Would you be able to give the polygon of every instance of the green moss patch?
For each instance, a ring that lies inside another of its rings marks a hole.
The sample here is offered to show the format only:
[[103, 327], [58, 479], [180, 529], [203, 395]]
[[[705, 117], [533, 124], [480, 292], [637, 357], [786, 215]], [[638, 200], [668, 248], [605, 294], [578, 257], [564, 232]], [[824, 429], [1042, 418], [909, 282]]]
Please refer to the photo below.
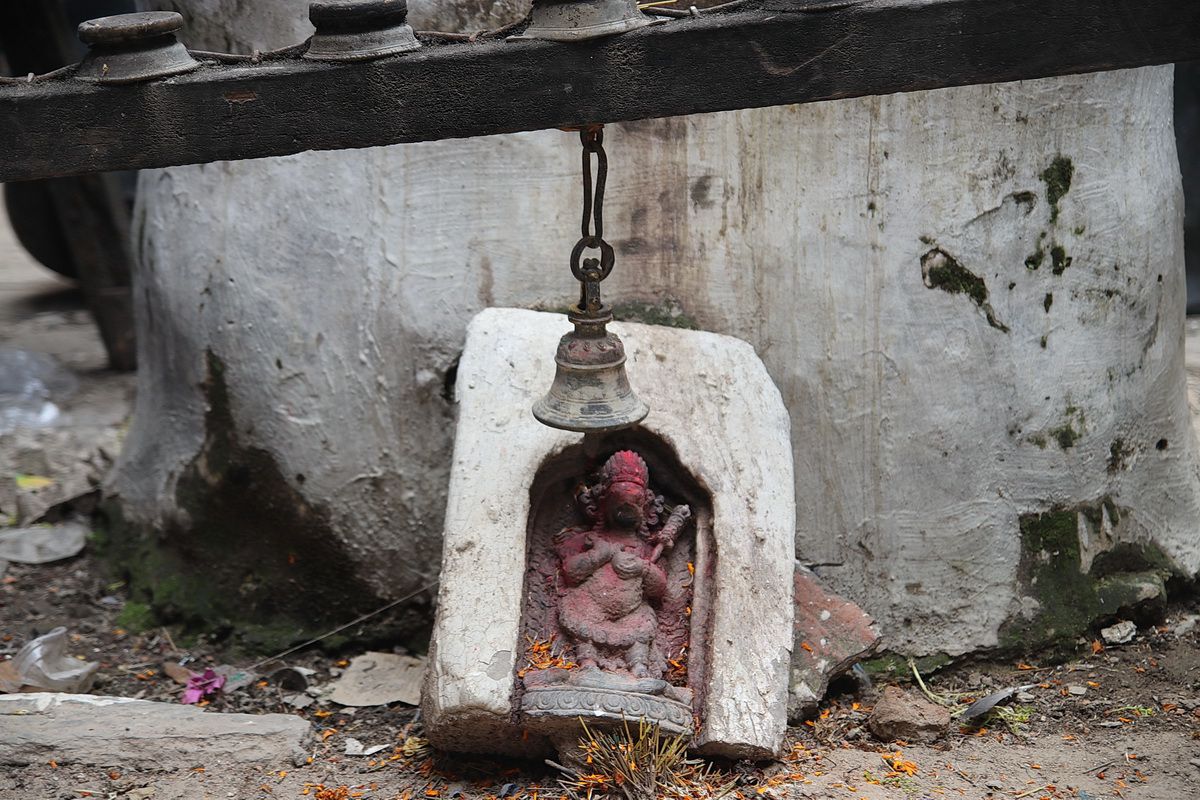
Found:
[[[384, 603], [364, 587], [338, 537], [327, 510], [300, 494], [267, 451], [245, 444], [238, 433], [221, 360], [210, 351], [207, 356], [205, 440], [197, 456], [185, 467], [176, 484], [176, 504], [185, 514], [165, 520], [161, 529], [148, 530], [125, 519], [118, 504], [107, 502], [103, 510], [107, 523], [105, 556], [127, 580], [131, 595], [125, 611], [131, 626], [164, 623], [178, 625], [184, 637], [200, 633], [230, 638], [253, 653], [278, 650], [318, 635]], [[403, 629], [392, 626], [405, 611], [398, 610], [396, 616], [373, 622], [373, 631], [396, 635]], [[417, 622], [410, 608], [405, 626], [409, 631], [427, 622]]]
[[1069, 421], [1058, 427], [1053, 429], [1049, 433], [1058, 444], [1061, 449], [1066, 450], [1072, 448], [1081, 437], [1083, 435], [1073, 427], [1072, 423]]
[[155, 626], [157, 621], [151, 609], [147, 604], [131, 600], [126, 602], [115, 622], [117, 627], [124, 629], [130, 632], [137, 633], [143, 632]]
[[978, 307], [983, 311], [990, 326], [1007, 333], [1010, 329], [998, 320], [989, 302], [989, 293], [984, 280], [966, 268], [957, 260], [941, 248], [932, 248], [921, 257], [921, 266], [924, 283], [928, 288], [941, 290], [951, 294], [964, 294]]
[[613, 305], [613, 315], [616, 320], [627, 321], [693, 330], [698, 330], [699, 326], [696, 320], [685, 312], [681, 304], [672, 298], [660, 303], [650, 303], [633, 301], [625, 302], [618, 302]]
[[[892, 677], [908, 680], [913, 676], [909, 664], [909, 657], [889, 651], [881, 654], [875, 658], [862, 662], [862, 666], [870, 675]], [[953, 658], [944, 654], [934, 654], [915, 658], [914, 663], [921, 675], [929, 675], [953, 663]]]
[[1067, 255], [1064, 247], [1060, 245], [1055, 245], [1050, 249], [1051, 261], [1051, 270], [1054, 275], [1061, 275], [1071, 264], [1073, 259]]
[[[1050, 439], [1057, 443], [1062, 450], [1070, 450], [1082, 438], [1085, 421], [1084, 411], [1071, 403], [1065, 409], [1062, 423], [1046, 432]], [[1049, 311], [1049, 302], [1044, 307]]]
[[1110, 474], [1116, 474], [1125, 468], [1128, 458], [1134, 454], [1133, 448], [1129, 446], [1123, 438], [1118, 437], [1110, 444], [1110, 452], [1107, 464], [1107, 472]]
[[1050, 222], [1056, 222], [1059, 215], [1059, 201], [1070, 191], [1074, 172], [1073, 162], [1068, 158], [1060, 154], [1055, 156], [1050, 165], [1041, 173], [1040, 178], [1046, 185], [1046, 197], [1051, 209]]
[[1166, 598], [1165, 579], [1172, 573], [1169, 559], [1151, 545], [1121, 545], [1112, 551], [1095, 556], [1087, 573], [1083, 569], [1083, 555], [1079, 532], [1081, 524], [1097, 534], [1104, 514], [1116, 526], [1124, 515], [1111, 498], [1106, 497], [1096, 502], [1023, 515], [1018, 519], [1021, 551], [1017, 574], [1019, 593], [1035, 601], [1031, 611], [1015, 614], [1000, 628], [1000, 648], [1007, 653], [1027, 652], [1047, 648], [1065, 653], [1074, 650], [1076, 638], [1087, 633], [1094, 624], [1152, 606], [1160, 609]]

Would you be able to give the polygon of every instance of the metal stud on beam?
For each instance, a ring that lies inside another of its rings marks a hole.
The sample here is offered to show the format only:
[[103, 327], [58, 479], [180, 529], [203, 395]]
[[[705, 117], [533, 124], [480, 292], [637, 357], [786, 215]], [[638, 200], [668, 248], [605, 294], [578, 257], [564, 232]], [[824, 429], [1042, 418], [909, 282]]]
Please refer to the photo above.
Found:
[[666, 21], [649, 17], [638, 10], [637, 0], [534, 0], [530, 17], [530, 26], [522, 33], [508, 38], [512, 40], [537, 39], [566, 42], [587, 40], [619, 34]]
[[89, 51], [74, 74], [77, 79], [104, 84], [131, 83], [154, 80], [191, 71], [201, 66], [174, 36], [183, 26], [183, 17], [175, 12], [142, 12], [109, 16], [85, 21], [77, 28], [79, 39], [89, 46]]
[[364, 61], [412, 51], [421, 47], [412, 29], [407, 23], [407, 0], [315, 0], [309, 6], [309, 18], [316, 29], [304, 58], [310, 60], [334, 62], [347, 61]]

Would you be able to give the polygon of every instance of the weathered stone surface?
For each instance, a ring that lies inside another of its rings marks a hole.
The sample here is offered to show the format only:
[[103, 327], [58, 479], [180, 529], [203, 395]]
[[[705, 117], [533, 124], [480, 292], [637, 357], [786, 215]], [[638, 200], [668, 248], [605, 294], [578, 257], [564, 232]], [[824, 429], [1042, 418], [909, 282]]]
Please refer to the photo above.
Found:
[[881, 640], [873, 619], [857, 605], [826, 589], [813, 572], [797, 563], [794, 576], [795, 619], [788, 706], [789, 721], [797, 721], [813, 713], [828, 687], [829, 682], [849, 670], [855, 662], [872, 654]]
[[[712, 496], [714, 550], [712, 628], [697, 746], [708, 753], [761, 758], [779, 752], [786, 727], [787, 682], [793, 625], [794, 504], [787, 414], [778, 392], [750, 345], [717, 334], [632, 324], [611, 326], [624, 339], [632, 387], [652, 408], [642, 428], [664, 441]], [[441, 748], [517, 752], [532, 746], [510, 722], [515, 673], [526, 649], [519, 636], [531, 483], [546, 459], [579, 442], [579, 435], [547, 428], [532, 418], [531, 405], [552, 383], [556, 340], [570, 328], [563, 316], [512, 309], [488, 309], [473, 319], [457, 376], [459, 415], [446, 516], [438, 610], [423, 701], [430, 738]]]
[[950, 715], [948, 710], [911, 691], [906, 691], [895, 686], [886, 686], [881, 694], [867, 722], [869, 728], [875, 737], [886, 742], [901, 740], [912, 743], [936, 741], [946, 733], [950, 724]]
[[0, 764], [21, 765], [53, 760], [102, 766], [153, 767], [161, 769], [196, 766], [212, 767], [221, 763], [271, 763], [289, 760], [304, 744], [311, 726], [300, 717], [281, 714], [225, 714], [209, 712], [190, 706], [114, 697], [49, 693], [0, 695]]
[[422, 673], [425, 665], [422, 659], [386, 653], [369, 652], [353, 659], [343, 675], [338, 679], [329, 698], [332, 702], [347, 706], [374, 706], [397, 702], [415, 705], [419, 702]]

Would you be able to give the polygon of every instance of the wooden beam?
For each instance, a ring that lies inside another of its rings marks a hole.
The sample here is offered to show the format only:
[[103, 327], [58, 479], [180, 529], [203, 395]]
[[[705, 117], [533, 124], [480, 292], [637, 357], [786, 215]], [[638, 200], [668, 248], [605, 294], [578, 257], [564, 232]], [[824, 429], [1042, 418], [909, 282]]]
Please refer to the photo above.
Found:
[[757, 8], [676, 20], [615, 37], [580, 43], [488, 40], [476, 43], [432, 44], [417, 52], [358, 64], [322, 64], [295, 59], [242, 65], [208, 65], [190, 74], [145, 84], [98, 86], [71, 79], [0, 86], [0, 182], [107, 170], [154, 167], [472, 136], [795, 103], [1169, 63], [1200, 58], [1200, 2], [1172, 0], [851, 0], [820, 5], [763, 0]]

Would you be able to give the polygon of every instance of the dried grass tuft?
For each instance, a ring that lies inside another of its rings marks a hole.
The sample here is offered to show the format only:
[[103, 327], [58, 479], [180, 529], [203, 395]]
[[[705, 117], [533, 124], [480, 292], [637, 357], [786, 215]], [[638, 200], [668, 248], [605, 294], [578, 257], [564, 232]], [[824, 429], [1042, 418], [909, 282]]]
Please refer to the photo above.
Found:
[[597, 797], [623, 798], [627, 800], [716, 800], [731, 792], [737, 782], [702, 759], [689, 758], [687, 752], [689, 736], [664, 736], [658, 726], [643, 720], [639, 721], [636, 731], [632, 731], [628, 722], [615, 729], [593, 730], [581, 719], [583, 733], [575, 755], [581, 766], [573, 769], [553, 764], [566, 775], [559, 783], [570, 800], [591, 800]]

